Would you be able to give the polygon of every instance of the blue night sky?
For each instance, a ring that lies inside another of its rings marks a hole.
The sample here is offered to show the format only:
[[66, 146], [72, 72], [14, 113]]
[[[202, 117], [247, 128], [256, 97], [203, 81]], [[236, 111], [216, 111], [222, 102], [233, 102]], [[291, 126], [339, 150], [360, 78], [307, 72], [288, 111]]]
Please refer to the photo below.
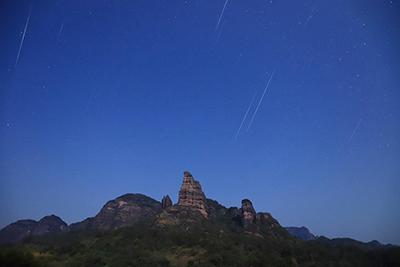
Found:
[[257, 211], [269, 211], [285, 226], [307, 226], [313, 233], [330, 237], [351, 237], [364, 241], [375, 240], [400, 244], [400, 89], [400, 1], [353, 1], [345, 0], [327, 1], [241, 0], [133, 1], [10, 1], [0, 2], [0, 228], [22, 217], [38, 219], [53, 212], [70, 224], [95, 215], [105, 202], [127, 192], [140, 192], [159, 200], [167, 193], [176, 201], [184, 170], [189, 170], [202, 185], [207, 197], [215, 199], [226, 206], [239, 206], [242, 198], [251, 198]]

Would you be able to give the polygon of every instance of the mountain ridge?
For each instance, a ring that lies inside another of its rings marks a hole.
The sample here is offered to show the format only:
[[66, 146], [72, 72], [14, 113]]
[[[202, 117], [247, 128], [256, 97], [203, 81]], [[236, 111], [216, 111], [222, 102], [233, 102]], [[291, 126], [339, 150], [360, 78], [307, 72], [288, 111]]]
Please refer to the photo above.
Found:
[[[109, 231], [134, 225], [139, 222], [145, 220], [149, 221], [156, 226], [171, 225], [178, 225], [183, 223], [200, 221], [203, 219], [215, 223], [224, 221], [232, 229], [257, 236], [263, 237], [266, 236], [274, 238], [288, 238], [288, 233], [270, 213], [262, 212], [257, 213], [253, 207], [252, 202], [248, 199], [243, 199], [241, 208], [233, 207], [227, 208], [219, 203], [215, 200], [207, 199], [199, 182], [194, 178], [190, 172], [186, 171], [183, 174], [183, 179], [181, 187], [179, 191], [177, 203], [173, 203], [169, 196], [164, 196], [161, 202], [141, 193], [127, 193], [106, 202], [96, 215], [68, 225], [58, 217], [59, 223], [63, 225], [62, 231], [91, 230]], [[49, 233], [55, 233], [60, 231], [56, 228], [47, 227], [47, 230], [36, 231], [32, 225], [40, 225], [40, 221], [48, 217], [44, 217], [37, 223], [33, 221], [24, 228], [23, 224], [19, 223], [17, 234], [13, 236], [13, 231], [10, 231], [10, 225], [0, 230], [0, 237], [1, 243], [17, 243], [28, 237]]]
[[[215, 200], [207, 198], [202, 189], [200, 183], [186, 170], [176, 204], [167, 194], [160, 201], [140, 193], [126, 193], [106, 202], [95, 216], [68, 225], [55, 215], [46, 216], [39, 220], [21, 220], [7, 226], [0, 231], [0, 265], [10, 267], [33, 266], [56, 267], [112, 267], [129, 266], [152, 267], [156, 266], [165, 267], [223, 267], [264, 266], [269, 267], [284, 266], [303, 267], [316, 266], [379, 266], [395, 267], [400, 266], [400, 248], [391, 246], [384, 246], [375, 241], [365, 243], [351, 239], [330, 239], [323, 237], [305, 241], [307, 236], [291, 234], [269, 212], [257, 212], [250, 199], [242, 199], [240, 207], [226, 207]], [[292, 229], [312, 235], [306, 227]]]
[[222, 223], [232, 230], [264, 238], [283, 239], [291, 237], [306, 241], [313, 241], [321, 243], [334, 245], [343, 244], [350, 244], [362, 248], [381, 248], [391, 246], [375, 242], [363, 242], [352, 239], [317, 237], [310, 232], [306, 227], [282, 227], [276, 219], [268, 212], [256, 212], [251, 201], [247, 199], [241, 200], [241, 207], [225, 207], [215, 200], [207, 198], [202, 190], [200, 183], [196, 181], [190, 172], [185, 171], [182, 184], [178, 196], [178, 201], [174, 204], [169, 196], [165, 196], [159, 201], [141, 193], [126, 193], [106, 202], [96, 215], [68, 225], [59, 217], [54, 215], [46, 216], [38, 221], [32, 220], [20, 220], [10, 224], [0, 230], [0, 243], [18, 243], [29, 237], [61, 232], [82, 231], [91, 230], [110, 231], [131, 226], [143, 221], [147, 221], [154, 226], [161, 227], [168, 225], [178, 225], [206, 220], [212, 223]]

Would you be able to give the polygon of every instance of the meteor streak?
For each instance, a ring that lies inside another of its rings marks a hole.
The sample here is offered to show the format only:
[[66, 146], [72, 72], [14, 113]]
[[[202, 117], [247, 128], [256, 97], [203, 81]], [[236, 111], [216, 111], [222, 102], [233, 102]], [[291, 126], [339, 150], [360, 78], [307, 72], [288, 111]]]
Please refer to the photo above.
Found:
[[251, 108], [252, 107], [256, 97], [256, 93], [257, 93], [256, 91], [246, 111], [239, 127], [236, 133], [235, 138], [236, 139], [237, 139], [243, 125]]
[[260, 99], [252, 116], [249, 124], [247, 128], [247, 132], [249, 130], [253, 123], [256, 115], [262, 102], [264, 97], [266, 93], [270, 83], [275, 73], [275, 70], [274, 70], [271, 75], [269, 79], [262, 95]]
[[15, 68], [18, 63], [20, 55], [22, 48], [26, 33], [29, 23], [31, 15], [32, 8], [30, 8], [28, 16], [26, 22], [22, 37], [19, 47], [18, 53], [16, 59], [16, 61], [14, 67]]
[[224, 4], [223, 8], [221, 12], [217, 23], [215, 29], [216, 32], [217, 30], [218, 29], [222, 18], [226, 7], [229, 0], [226, 0]]
[[58, 33], [57, 40], [59, 40], [63, 30], [64, 24], [63, 22], [61, 25]]
[[353, 130], [353, 131], [348, 141], [349, 142], [352, 140], [360, 125], [362, 121], [362, 118], [360, 118], [357, 124]]

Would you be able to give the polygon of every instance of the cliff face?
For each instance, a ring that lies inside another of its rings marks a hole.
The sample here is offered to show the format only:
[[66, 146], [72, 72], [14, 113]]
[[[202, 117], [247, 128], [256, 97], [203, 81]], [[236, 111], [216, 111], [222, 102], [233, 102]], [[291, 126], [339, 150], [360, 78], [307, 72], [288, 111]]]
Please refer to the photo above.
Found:
[[205, 194], [203, 192], [200, 183], [194, 179], [194, 177], [187, 171], [184, 172], [184, 177], [182, 185], [180, 189], [179, 194], [178, 206], [187, 208], [198, 211], [203, 216], [206, 218], [208, 217], [208, 214]]

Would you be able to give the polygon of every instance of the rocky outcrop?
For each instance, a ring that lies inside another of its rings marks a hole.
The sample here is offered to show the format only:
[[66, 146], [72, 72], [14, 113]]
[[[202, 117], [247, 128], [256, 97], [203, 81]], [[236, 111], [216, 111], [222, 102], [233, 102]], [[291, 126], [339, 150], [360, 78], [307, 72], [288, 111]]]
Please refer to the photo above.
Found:
[[289, 237], [289, 235], [285, 228], [281, 226], [277, 220], [269, 213], [265, 212], [260, 212], [256, 214], [256, 224], [258, 228], [258, 230], [263, 236], [270, 237], [277, 239], [285, 238]]
[[256, 213], [251, 201], [248, 199], [242, 199], [242, 207], [238, 210], [237, 215], [233, 218], [242, 226], [244, 231], [248, 233], [254, 234], [258, 236], [266, 237], [275, 239], [286, 238], [290, 235], [287, 232], [271, 214], [266, 212], [262, 212]]
[[68, 229], [68, 225], [60, 218], [59, 217], [54, 215], [49, 215], [51, 216], [46, 216], [39, 220], [37, 224], [32, 233], [34, 235], [41, 235], [49, 233], [62, 232], [67, 231]]
[[33, 236], [38, 236], [46, 234], [51, 233], [63, 232], [68, 230], [68, 226], [60, 217], [53, 215], [43, 217], [40, 221], [30, 220], [20, 220], [9, 225], [4, 228], [0, 231], [0, 243], [17, 243], [21, 241], [26, 238]]
[[240, 210], [241, 214], [242, 222], [243, 226], [245, 229], [249, 229], [255, 222], [256, 218], [256, 212], [254, 208], [253, 207], [252, 202], [248, 199], [243, 199], [241, 203], [242, 203], [242, 206]]
[[161, 202], [162, 208], [163, 209], [165, 209], [173, 205], [172, 201], [169, 196], [170, 195], [167, 195], [163, 197], [162, 200], [162, 204]]
[[310, 232], [309, 229], [303, 226], [304, 227], [285, 227], [285, 228], [289, 233], [292, 236], [305, 241], [314, 240], [316, 239], [315, 235]]
[[113, 200], [108, 201], [95, 217], [90, 217], [80, 222], [74, 223], [69, 226], [70, 231], [95, 230], [111, 230], [133, 225], [141, 221], [152, 218], [156, 215], [161, 212], [161, 203], [143, 194], [125, 194]]
[[182, 185], [180, 189], [179, 194], [178, 206], [187, 208], [198, 211], [202, 215], [206, 218], [208, 217], [208, 214], [205, 194], [203, 192], [200, 183], [194, 179], [194, 177], [187, 171], [185, 171]]
[[108, 230], [117, 229], [126, 226], [130, 226], [142, 220], [148, 219], [161, 212], [161, 203], [149, 197], [142, 194], [126, 194], [119, 197], [106, 203], [106, 204], [94, 218], [91, 227], [100, 230]]
[[235, 207], [227, 208], [216, 201], [206, 198], [200, 184], [189, 172], [185, 170], [182, 184], [179, 193], [178, 203], [174, 206], [171, 199], [167, 194], [160, 202], [142, 194], [126, 194], [107, 202], [96, 216], [88, 218], [80, 222], [72, 224], [68, 227], [59, 217], [53, 215], [44, 217], [40, 221], [28, 220], [21, 220], [6, 227], [0, 231], [0, 242], [15, 243], [27, 237], [65, 231], [74, 231], [97, 230], [106, 231], [134, 225], [138, 223], [143, 222], [163, 227], [170, 225], [175, 225], [189, 227], [196, 225], [211, 224], [237, 232], [242, 232], [262, 237], [280, 238], [288, 235], [287, 231], [268, 213], [256, 213], [252, 203], [249, 199], [243, 199], [240, 208]]

